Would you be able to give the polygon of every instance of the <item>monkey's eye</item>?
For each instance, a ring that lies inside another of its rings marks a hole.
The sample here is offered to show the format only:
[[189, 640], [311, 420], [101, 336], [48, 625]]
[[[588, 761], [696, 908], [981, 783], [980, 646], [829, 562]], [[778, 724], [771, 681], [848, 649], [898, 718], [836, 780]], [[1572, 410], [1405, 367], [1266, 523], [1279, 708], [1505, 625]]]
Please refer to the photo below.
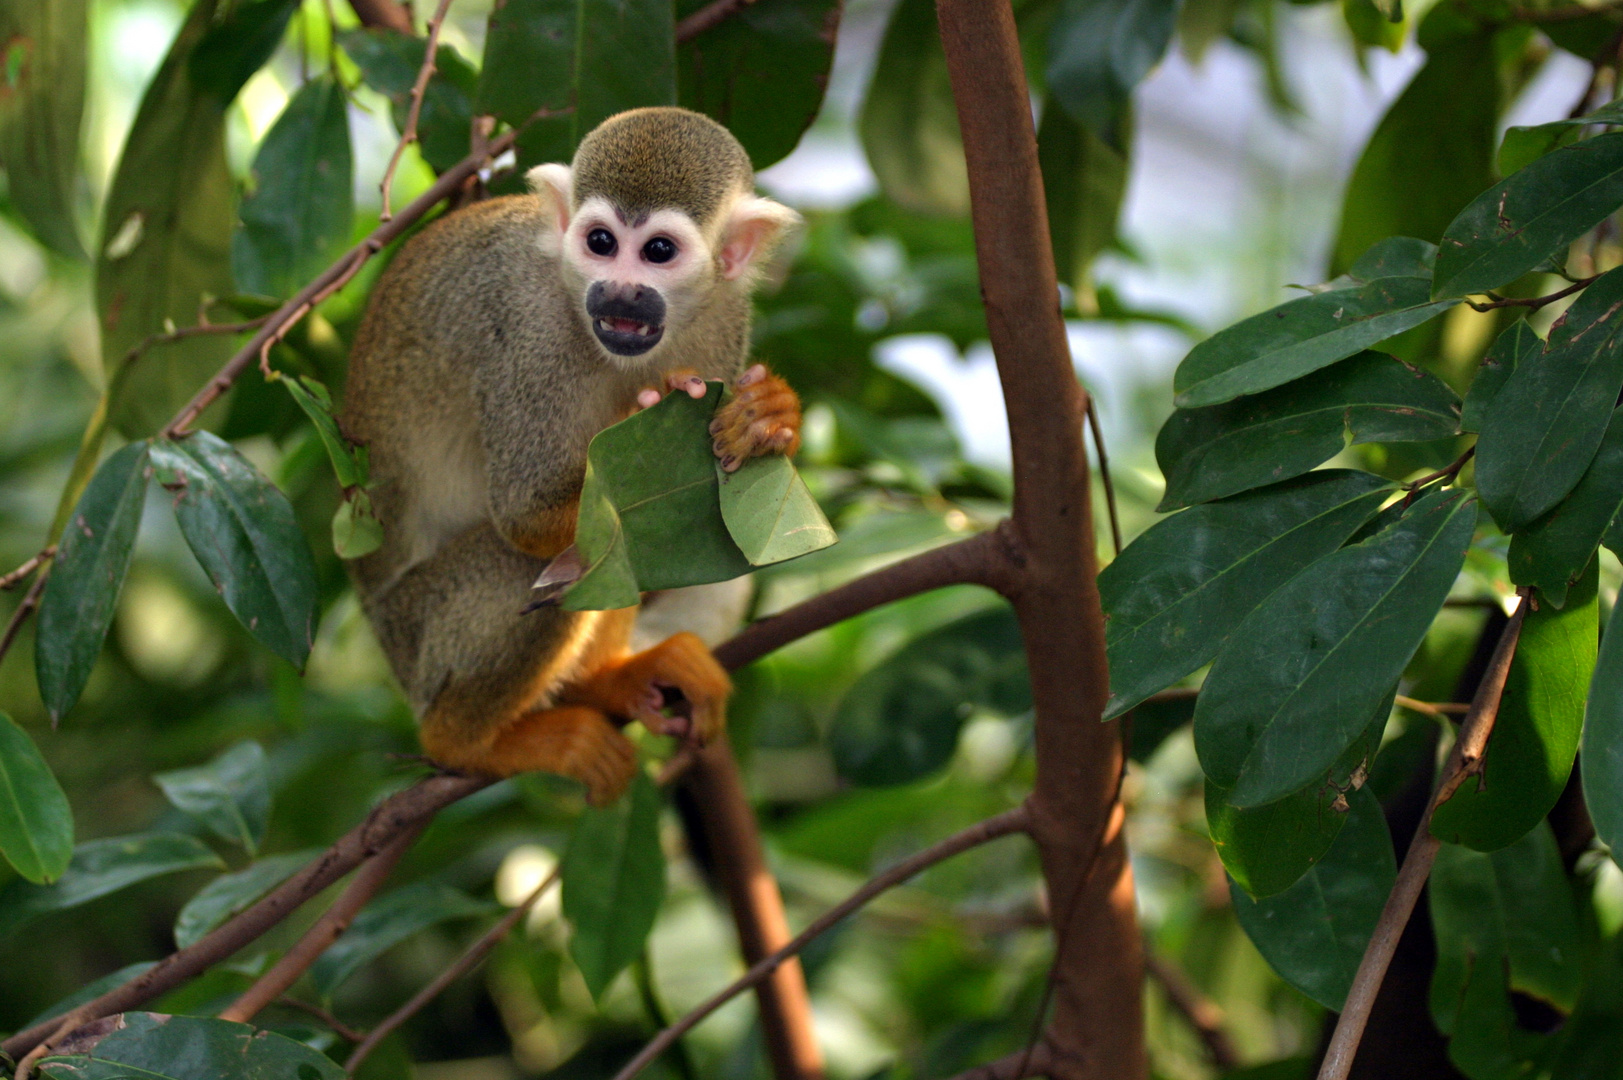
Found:
[[586, 237], [586, 244], [589, 250], [594, 254], [605, 257], [613, 255], [618, 245], [613, 234], [606, 229], [599, 227], [589, 231]]
[[643, 257], [648, 261], [656, 264], [668, 262], [677, 255], [677, 246], [673, 241], [665, 237], [656, 237], [647, 241], [642, 250]]

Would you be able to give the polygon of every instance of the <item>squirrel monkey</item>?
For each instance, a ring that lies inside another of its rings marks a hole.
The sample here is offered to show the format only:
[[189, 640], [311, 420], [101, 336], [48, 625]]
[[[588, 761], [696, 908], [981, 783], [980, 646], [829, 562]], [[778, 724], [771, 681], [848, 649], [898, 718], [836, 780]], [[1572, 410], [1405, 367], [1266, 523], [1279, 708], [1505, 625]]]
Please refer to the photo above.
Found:
[[[746, 369], [752, 289], [759, 265], [799, 216], [754, 192], [751, 163], [737, 140], [717, 122], [680, 108], [648, 108], [611, 116], [581, 142], [571, 165], [542, 164], [527, 175], [534, 194], [491, 199], [447, 215], [406, 244], [375, 287], [352, 350], [343, 425], [349, 438], [369, 448], [373, 504], [384, 528], [382, 546], [351, 565], [361, 602], [416, 714], [425, 751], [445, 767], [501, 776], [540, 769], [581, 780], [593, 805], [615, 800], [635, 774], [635, 749], [616, 724], [638, 719], [651, 730], [701, 741], [721, 732], [730, 679], [698, 637], [682, 632], [639, 654], [628, 645], [637, 608], [603, 612], [525, 611], [532, 581], [573, 541], [589, 441], [598, 431], [673, 391], [703, 397], [706, 379], [732, 380], [736, 392], [711, 423], [715, 454], [728, 472], [753, 455], [796, 451], [801, 409], [793, 390], [758, 364]], [[685, 699], [692, 716], [666, 716], [671, 691]]]

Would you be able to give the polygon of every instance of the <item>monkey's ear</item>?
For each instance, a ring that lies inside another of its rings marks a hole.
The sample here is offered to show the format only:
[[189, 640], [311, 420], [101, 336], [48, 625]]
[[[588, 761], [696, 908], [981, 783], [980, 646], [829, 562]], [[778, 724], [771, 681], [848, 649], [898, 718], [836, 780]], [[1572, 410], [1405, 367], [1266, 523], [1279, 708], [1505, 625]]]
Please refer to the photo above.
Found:
[[572, 181], [571, 169], [568, 165], [553, 163], [535, 166], [526, 175], [526, 179], [534, 193], [540, 197], [548, 220], [558, 234], [562, 234], [567, 228], [571, 213]]
[[762, 257], [770, 252], [789, 230], [800, 222], [800, 214], [770, 199], [747, 194], [733, 204], [721, 237], [719, 252], [723, 275], [726, 279], [736, 279], [743, 275]]

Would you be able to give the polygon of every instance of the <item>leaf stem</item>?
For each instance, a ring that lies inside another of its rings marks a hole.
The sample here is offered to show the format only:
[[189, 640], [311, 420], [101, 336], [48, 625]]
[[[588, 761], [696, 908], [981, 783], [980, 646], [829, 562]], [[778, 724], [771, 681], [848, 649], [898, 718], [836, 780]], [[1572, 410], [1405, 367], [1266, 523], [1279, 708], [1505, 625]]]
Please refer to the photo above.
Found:
[[1094, 396], [1087, 393], [1086, 415], [1097, 454], [1102, 487], [1105, 497], [1115, 556], [1120, 556], [1123, 545], [1116, 498], [1107, 452]]
[[1478, 312], [1485, 312], [1507, 307], [1525, 307], [1535, 311], [1549, 304], [1564, 298], [1587, 287], [1600, 275], [1596, 274], [1577, 280], [1569, 286], [1554, 293], [1539, 297], [1527, 298], [1504, 298], [1491, 293], [1486, 294], [1493, 298], [1488, 302], [1483, 303], [1467, 300], [1467, 305]]
[[52, 543], [27, 560], [14, 570], [4, 575], [0, 575], [0, 591], [12, 590], [43, 564], [55, 556], [57, 546]]

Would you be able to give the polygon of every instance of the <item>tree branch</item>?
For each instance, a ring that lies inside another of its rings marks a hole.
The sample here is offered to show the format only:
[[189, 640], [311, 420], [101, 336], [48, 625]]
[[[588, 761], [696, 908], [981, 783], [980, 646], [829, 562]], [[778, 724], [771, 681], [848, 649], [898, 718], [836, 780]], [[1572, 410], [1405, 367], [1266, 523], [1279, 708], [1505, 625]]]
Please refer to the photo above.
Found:
[[246, 1024], [264, 1008], [278, 1000], [298, 979], [349, 927], [358, 913], [380, 890], [400, 860], [429, 822], [426, 817], [405, 830], [380, 851], [363, 864], [340, 896], [295, 944], [230, 1006], [219, 1014], [222, 1019]]
[[1583, 289], [1593, 282], [1599, 274], [1578, 280], [1568, 287], [1548, 295], [1530, 298], [1503, 298], [1490, 293], [1493, 298], [1488, 302], [1482, 303], [1466, 300], [1467, 305], [1478, 312], [1484, 312], [1507, 307], [1526, 307], [1534, 311]]
[[685, 42], [723, 21], [741, 9], [752, 4], [755, 0], [712, 0], [712, 2], [681, 20], [676, 26], [675, 36], [678, 43]]
[[368, 1055], [384, 1038], [397, 1029], [449, 986], [479, 965], [488, 955], [527, 915], [538, 901], [559, 878], [560, 870], [556, 868], [519, 904], [476, 941], [452, 964], [421, 989], [415, 995], [358, 1041], [351, 1055], [344, 1063], [344, 1072], [353, 1075]]
[[87, 1022], [134, 1008], [185, 982], [248, 945], [303, 904], [389, 844], [403, 832], [431, 818], [439, 810], [492, 784], [492, 778], [438, 773], [383, 801], [367, 818], [318, 857], [246, 910], [188, 947], [175, 952], [140, 975], [65, 1015], [23, 1030], [0, 1043], [0, 1050], [15, 1058]]
[[738, 995], [764, 982], [772, 973], [811, 942], [877, 896], [928, 868], [976, 846], [1013, 833], [1028, 831], [1032, 821], [1029, 807], [1023, 804], [970, 827], [902, 861], [867, 882], [844, 901], [817, 918], [792, 940], [752, 966], [745, 974], [660, 1033], [614, 1076], [614, 1080], [631, 1080], [697, 1024]]
[[1028, 1077], [1047, 1075], [1053, 1064], [1052, 1053], [1046, 1043], [1040, 1042], [1032, 1047], [1015, 1052], [993, 1062], [978, 1066], [956, 1075], [952, 1080], [1024, 1080]]
[[363, 26], [370, 28], [387, 28], [406, 35], [414, 35], [415, 31], [409, 14], [406, 8], [393, 0], [350, 0], [350, 4]]
[[347, 1025], [330, 1011], [316, 1004], [284, 995], [276, 1001], [276, 1005], [301, 1012], [317, 1020], [347, 1042], [358, 1043], [365, 1039], [366, 1034]]
[[1435, 809], [1451, 797], [1468, 776], [1480, 773], [1529, 602], [1526, 594], [1502, 633], [1444, 769], [1441, 783], [1421, 818], [1346, 999], [1318, 1075], [1318, 1080], [1346, 1080], [1378, 993], [1398, 943], [1431, 870], [1440, 842], [1429, 830]]
[[19, 633], [22, 625], [39, 604], [49, 572], [48, 564], [40, 573], [13, 613], [0, 637], [0, 660], [3, 660]]
[[1105, 497], [1115, 556], [1119, 556], [1123, 547], [1117, 504], [1107, 451], [1097, 410], [1096, 401], [1092, 394], [1088, 393], [1086, 399], [1086, 415], [1098, 459], [1101, 482]]
[[380, 222], [388, 222], [391, 218], [391, 189], [396, 170], [406, 147], [418, 141], [418, 123], [428, 83], [436, 71], [436, 55], [441, 28], [452, 0], [439, 0], [438, 6], [429, 21], [425, 54], [410, 94], [410, 104], [407, 121], [380, 181], [381, 203]]
[[1035, 711], [1036, 777], [1031, 804], [1032, 826], [1056, 920], [1052, 1015], [1044, 1042], [1053, 1054], [1049, 1074], [1057, 1080], [1135, 1080], [1148, 1074], [1143, 1034], [1141, 943], [1116, 791], [1124, 759], [1119, 723], [1100, 721], [1108, 691], [1103, 616], [1097, 589], [1089, 464], [1082, 435], [1087, 400], [1075, 373], [1062, 319], [1029, 95], [1015, 22], [1008, 0], [937, 0], [938, 22], [965, 148], [979, 276], [990, 338], [1008, 411], [1015, 493], [1011, 533], [1024, 561], [1007, 586], [1025, 641]]
[[1238, 1055], [1223, 1026], [1224, 1016], [1222, 1008], [1203, 994], [1177, 966], [1146, 947], [1144, 955], [1147, 974], [1161, 987], [1169, 1003], [1196, 1033], [1206, 1047], [1213, 1063], [1225, 1072], [1239, 1066]]

